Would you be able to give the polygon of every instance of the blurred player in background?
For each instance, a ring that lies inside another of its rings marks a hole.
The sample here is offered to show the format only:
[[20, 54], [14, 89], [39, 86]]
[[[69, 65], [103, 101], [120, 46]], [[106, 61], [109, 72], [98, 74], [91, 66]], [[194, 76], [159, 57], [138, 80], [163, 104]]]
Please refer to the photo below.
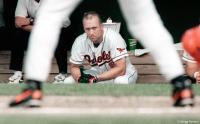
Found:
[[[10, 69], [15, 71], [13, 75], [9, 78], [9, 83], [19, 83], [22, 79], [22, 72], [23, 66], [24, 52], [26, 49], [28, 43], [28, 39], [31, 31], [34, 25], [34, 19], [39, 8], [40, 4], [40, 0], [18, 0], [17, 6], [15, 12], [15, 24], [16, 28], [15, 33], [13, 40], [13, 47], [11, 51]], [[59, 74], [55, 76], [55, 82], [59, 82], [64, 80], [66, 78], [67, 70], [67, 59], [66, 40], [65, 42], [67, 33], [66, 35], [67, 28], [70, 24], [70, 22], [69, 18], [65, 18], [61, 32], [59, 43], [58, 47], [56, 48], [55, 55], [59, 70]]]
[[[164, 26], [156, 10], [152, 0], [119, 0], [120, 5], [125, 17], [126, 17], [127, 23], [131, 33], [147, 48], [150, 50], [152, 55], [159, 66], [161, 71], [172, 84], [173, 90], [172, 97], [174, 101], [174, 106], [182, 106], [193, 105], [193, 96], [191, 84], [191, 81], [183, 76], [185, 72], [177, 52], [173, 46], [173, 40], [171, 36]], [[39, 106], [39, 104], [31, 104], [33, 100], [36, 103], [42, 99], [42, 95], [37, 94], [42, 94], [41, 83], [42, 82], [46, 81], [49, 73], [52, 57], [57, 44], [60, 31], [64, 17], [69, 16], [71, 13], [81, 0], [59, 0], [59, 2], [55, 0], [44, 0], [37, 16], [36, 24], [31, 35], [25, 66], [27, 88], [23, 90], [21, 94], [17, 95], [15, 99], [10, 103], [10, 106], [14, 106], [21, 105], [24, 103], [28, 104], [28, 106]]]
[[186, 62], [186, 73], [191, 77], [195, 78], [197, 83], [200, 83], [200, 25], [193, 27], [185, 31], [185, 33], [183, 35], [182, 40], [183, 46], [185, 50], [183, 56], [183, 60], [187, 61]]

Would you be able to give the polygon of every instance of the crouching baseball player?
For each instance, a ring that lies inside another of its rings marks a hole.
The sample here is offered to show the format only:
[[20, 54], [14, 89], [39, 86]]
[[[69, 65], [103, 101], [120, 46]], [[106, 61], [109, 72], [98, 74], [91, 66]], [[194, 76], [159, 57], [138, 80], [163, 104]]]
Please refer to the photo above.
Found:
[[[99, 16], [96, 12], [91, 11], [84, 14], [83, 19], [83, 26], [85, 33], [77, 37], [73, 45], [70, 60], [71, 64], [70, 69], [72, 76], [67, 78], [64, 83], [71, 83], [75, 82], [84, 83], [93, 83], [109, 81], [110, 82], [124, 84], [135, 83], [137, 79], [137, 72], [134, 66], [130, 62], [126, 48], [126, 44], [120, 34], [110, 29], [104, 29], [101, 20]], [[88, 62], [91, 67], [89, 70], [84, 70], [80, 67], [85, 63], [83, 62]]]

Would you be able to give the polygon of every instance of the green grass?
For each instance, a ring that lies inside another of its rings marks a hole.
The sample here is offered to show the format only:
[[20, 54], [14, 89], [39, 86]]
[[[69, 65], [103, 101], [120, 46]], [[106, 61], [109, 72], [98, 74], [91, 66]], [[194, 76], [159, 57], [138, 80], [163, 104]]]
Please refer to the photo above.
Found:
[[[45, 95], [58, 95], [63, 96], [61, 95], [72, 96], [88, 96], [86, 95], [93, 96], [107, 96], [111, 95], [112, 96], [167, 96], [171, 95], [171, 85], [167, 84], [144, 84], [126, 85], [106, 84], [96, 84], [92, 85], [82, 84], [73, 84], [69, 85], [63, 84], [45, 84], [44, 83], [43, 88]], [[23, 86], [25, 85], [21, 84], [0, 84], [0, 95], [14, 95], [20, 92]], [[200, 95], [200, 85], [193, 85], [194, 91], [196, 95]]]
[[109, 115], [105, 116], [93, 116], [95, 115], [87, 116], [63, 116], [64, 115], [50, 116], [43, 115], [37, 116], [29, 116], [27, 115], [19, 116], [4, 115], [0, 117], [0, 123], [3, 124], [28, 124], [199, 124], [200, 122], [200, 121], [199, 117], [187, 117], [181, 116], [177, 117], [171, 116], [144, 116], [146, 115], [140, 116], [126, 116], [120, 115], [122, 116], [113, 116]]

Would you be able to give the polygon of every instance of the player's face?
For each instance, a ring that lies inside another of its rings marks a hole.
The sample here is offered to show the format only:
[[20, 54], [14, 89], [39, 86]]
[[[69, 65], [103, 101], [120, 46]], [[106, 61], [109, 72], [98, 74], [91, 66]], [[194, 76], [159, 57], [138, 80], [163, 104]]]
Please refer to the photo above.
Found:
[[95, 16], [89, 19], [84, 19], [83, 22], [83, 26], [84, 30], [86, 33], [88, 37], [91, 41], [95, 43], [99, 43], [102, 42], [103, 38], [103, 27], [98, 18], [98, 17]]

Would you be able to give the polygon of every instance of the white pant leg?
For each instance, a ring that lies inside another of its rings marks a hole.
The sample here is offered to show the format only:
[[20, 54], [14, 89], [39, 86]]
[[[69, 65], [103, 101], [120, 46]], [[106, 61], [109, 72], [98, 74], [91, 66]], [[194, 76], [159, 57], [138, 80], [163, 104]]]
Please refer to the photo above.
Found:
[[176, 51], [173, 45], [173, 40], [171, 36], [164, 26], [155, 8], [154, 4], [152, 0], [119, 0], [122, 9], [127, 21], [128, 27], [130, 31], [145, 47], [149, 49], [156, 62], [159, 66], [162, 73], [165, 75], [166, 79], [170, 80], [182, 74], [184, 74], [184, 69], [177, 52]]
[[27, 56], [25, 62], [25, 70], [26, 76], [24, 76], [28, 79], [31, 79], [39, 81], [45, 81], [47, 78], [50, 71], [51, 61], [54, 54], [55, 48], [56, 48], [59, 36], [60, 30], [65, 19], [65, 17], [68, 17], [80, 1], [81, 0], [58, 0], [60, 1], [54, 0], [43, 0], [40, 2], [42, 2], [39, 10], [37, 14], [37, 18], [30, 37], [30, 41], [28, 47]]
[[138, 76], [137, 71], [133, 74], [129, 74], [121, 76], [118, 76], [118, 77], [114, 79], [114, 83], [117, 84], [135, 84], [138, 78]]

